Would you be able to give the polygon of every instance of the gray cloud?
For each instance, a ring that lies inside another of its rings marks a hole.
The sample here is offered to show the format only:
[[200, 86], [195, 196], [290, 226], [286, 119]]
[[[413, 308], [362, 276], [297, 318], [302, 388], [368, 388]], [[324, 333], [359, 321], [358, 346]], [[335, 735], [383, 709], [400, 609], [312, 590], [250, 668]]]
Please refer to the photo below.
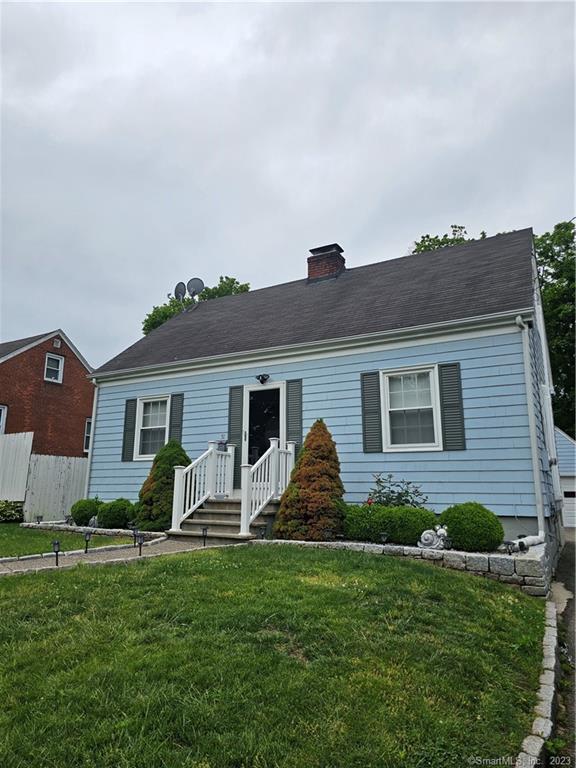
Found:
[[142, 316], [180, 280], [198, 274], [209, 284], [229, 273], [258, 287], [304, 276], [307, 248], [333, 241], [341, 242], [350, 267], [404, 254], [422, 232], [446, 231], [452, 223], [465, 223], [473, 234], [533, 226], [537, 233], [574, 214], [573, 7], [569, 3], [259, 4], [4, 4], [2, 32], [2, 175], [3, 215], [0, 326], [2, 338], [15, 338], [62, 326], [95, 365], [114, 355], [139, 336]]

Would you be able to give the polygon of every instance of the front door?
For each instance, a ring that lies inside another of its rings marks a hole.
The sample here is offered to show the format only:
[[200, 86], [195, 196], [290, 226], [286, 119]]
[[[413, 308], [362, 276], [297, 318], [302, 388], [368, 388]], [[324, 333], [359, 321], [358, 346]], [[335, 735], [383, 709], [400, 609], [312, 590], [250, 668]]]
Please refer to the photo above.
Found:
[[284, 422], [282, 404], [282, 388], [278, 386], [260, 386], [259, 388], [249, 387], [245, 393], [245, 402], [243, 452], [242, 463], [254, 464], [261, 457], [270, 446], [270, 438], [277, 438], [284, 439]]

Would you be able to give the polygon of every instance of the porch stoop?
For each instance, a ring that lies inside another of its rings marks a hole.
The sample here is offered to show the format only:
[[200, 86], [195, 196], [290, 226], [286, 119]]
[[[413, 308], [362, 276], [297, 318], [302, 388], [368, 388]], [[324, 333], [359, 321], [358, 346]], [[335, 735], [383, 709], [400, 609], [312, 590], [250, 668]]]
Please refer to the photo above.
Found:
[[211, 499], [206, 501], [188, 518], [182, 521], [180, 530], [168, 530], [168, 536], [173, 539], [203, 538], [202, 528], [207, 528], [206, 544], [234, 544], [265, 536], [268, 528], [274, 521], [280, 502], [276, 500], [270, 502], [250, 526], [250, 534], [240, 534], [241, 504], [241, 499]]

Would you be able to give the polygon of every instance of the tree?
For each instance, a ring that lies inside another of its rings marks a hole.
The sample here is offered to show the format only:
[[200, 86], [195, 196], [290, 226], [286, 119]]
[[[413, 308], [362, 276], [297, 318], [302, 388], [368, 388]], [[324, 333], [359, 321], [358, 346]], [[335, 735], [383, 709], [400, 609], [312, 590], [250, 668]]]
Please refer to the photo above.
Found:
[[[554, 387], [553, 407], [555, 424], [573, 437], [575, 433], [575, 366], [574, 358], [575, 336], [574, 309], [575, 281], [575, 224], [571, 221], [557, 223], [552, 232], [547, 232], [534, 238], [535, 249], [540, 282], [543, 310], [546, 327]], [[439, 236], [424, 235], [414, 243], [412, 254], [428, 251], [465, 242], [472, 239], [468, 237], [465, 227], [452, 224], [452, 233]], [[487, 233], [481, 232], [481, 240]]]
[[142, 324], [143, 335], [147, 334], [198, 301], [204, 301], [229, 295], [241, 294], [250, 290], [250, 283], [240, 283], [236, 278], [228, 276], [220, 276], [218, 284], [212, 287], [207, 287], [195, 298], [186, 297], [181, 301], [169, 294], [166, 303], [154, 307], [146, 316]]
[[143, 484], [139, 493], [139, 502], [135, 506], [135, 521], [138, 527], [143, 530], [161, 531], [169, 529], [171, 524], [172, 508], [174, 489], [174, 466], [186, 466], [190, 463], [190, 459], [180, 444], [174, 440], [169, 440], [158, 452], [155, 457], [149, 475]]
[[334, 441], [323, 420], [319, 419], [312, 426], [306, 437], [303, 448], [300, 452], [289, 483], [282, 497], [274, 529], [274, 533], [278, 538], [321, 541], [334, 539], [343, 529], [343, 506], [342, 499], [344, 490], [340, 477], [340, 465]]

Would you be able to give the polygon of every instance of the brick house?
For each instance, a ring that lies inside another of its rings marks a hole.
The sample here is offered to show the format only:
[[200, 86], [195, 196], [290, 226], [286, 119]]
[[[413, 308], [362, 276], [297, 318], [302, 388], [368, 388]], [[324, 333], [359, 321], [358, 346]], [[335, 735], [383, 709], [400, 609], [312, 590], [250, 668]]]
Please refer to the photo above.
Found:
[[0, 433], [34, 432], [32, 451], [38, 454], [81, 457], [87, 455], [90, 440], [94, 386], [87, 376], [93, 370], [61, 329], [46, 334], [0, 343]]

